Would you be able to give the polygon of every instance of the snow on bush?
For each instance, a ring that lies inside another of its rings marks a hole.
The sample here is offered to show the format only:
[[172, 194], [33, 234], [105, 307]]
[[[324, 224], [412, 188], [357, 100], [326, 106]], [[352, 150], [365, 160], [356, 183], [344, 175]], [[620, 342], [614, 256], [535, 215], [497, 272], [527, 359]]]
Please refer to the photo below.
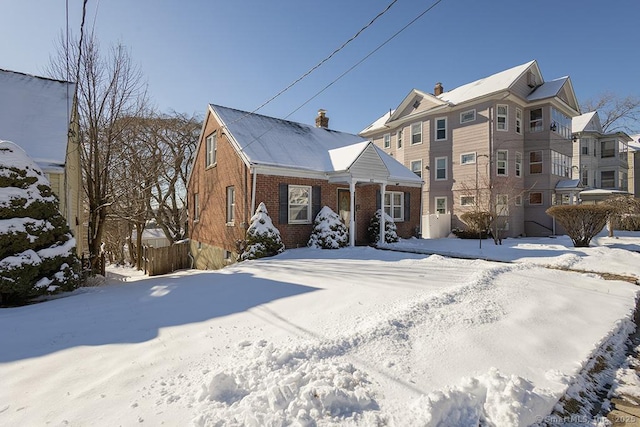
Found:
[[0, 301], [15, 303], [19, 303], [34, 297], [59, 290], [72, 290], [77, 286], [78, 280], [77, 270], [78, 261], [74, 253], [75, 240], [72, 236], [64, 218], [58, 210], [59, 203], [43, 173], [21, 148], [10, 142], [0, 141]]
[[336, 249], [347, 246], [349, 242], [349, 237], [347, 229], [345, 225], [337, 214], [328, 206], [324, 206], [317, 215], [314, 221], [314, 227], [308, 243], [309, 247], [325, 249]]
[[246, 233], [245, 248], [240, 258], [242, 260], [249, 260], [272, 256], [276, 255], [284, 251], [285, 247], [281, 239], [279, 231], [274, 225], [267, 211], [265, 204], [261, 202], [255, 212], [250, 221], [250, 225]]
[[[371, 219], [370, 224], [368, 228], [368, 234], [370, 243], [375, 244], [379, 242], [380, 230], [380, 219], [383, 211], [379, 208]], [[385, 213], [385, 243], [391, 243], [398, 242], [399, 238], [397, 234], [397, 228], [394, 221], [389, 215]]]

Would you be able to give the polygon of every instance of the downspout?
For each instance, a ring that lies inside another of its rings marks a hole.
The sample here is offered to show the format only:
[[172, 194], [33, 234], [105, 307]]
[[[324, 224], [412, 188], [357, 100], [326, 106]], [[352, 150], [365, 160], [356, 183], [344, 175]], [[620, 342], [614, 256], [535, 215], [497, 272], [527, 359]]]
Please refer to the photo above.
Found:
[[251, 208], [250, 215], [249, 219], [252, 216], [255, 211], [256, 207], [255, 208], [256, 194], [256, 185], [257, 173], [255, 168], [252, 168], [252, 183], [251, 204]]

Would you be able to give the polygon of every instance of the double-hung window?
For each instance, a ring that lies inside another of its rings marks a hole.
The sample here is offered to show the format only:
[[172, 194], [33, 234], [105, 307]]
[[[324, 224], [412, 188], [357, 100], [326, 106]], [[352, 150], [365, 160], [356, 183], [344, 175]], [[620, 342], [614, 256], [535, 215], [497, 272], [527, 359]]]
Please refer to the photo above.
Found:
[[497, 130], [503, 131], [507, 131], [508, 129], [508, 106], [503, 104], [498, 104], [497, 107]]
[[496, 156], [497, 158], [496, 167], [497, 165], [496, 171], [497, 176], [508, 176], [508, 150], [497, 150]]
[[522, 166], [523, 156], [521, 152], [516, 152], [515, 155], [515, 176], [517, 177], [521, 177], [522, 175]]
[[396, 133], [397, 149], [402, 148], [402, 140], [403, 132], [402, 130], [398, 130]]
[[233, 224], [235, 219], [235, 190], [233, 186], [229, 186], [226, 190], [226, 220], [227, 224]]
[[543, 130], [543, 121], [542, 108], [537, 108], [539, 109], [534, 109], [530, 111], [530, 119], [529, 128], [530, 132], [539, 132]]
[[206, 138], [206, 155], [205, 166], [208, 167], [215, 165], [216, 161], [217, 139], [217, 134], [218, 133], [214, 132]]
[[387, 133], [383, 135], [383, 145], [385, 149], [389, 149], [391, 145], [391, 137], [390, 133]]
[[436, 132], [435, 136], [435, 140], [443, 140], [447, 139], [447, 119], [448, 118], [445, 117], [441, 118], [436, 118], [435, 121], [436, 126], [435, 127], [435, 132]]
[[385, 192], [384, 199], [384, 209], [385, 213], [391, 217], [395, 222], [399, 222], [404, 221], [404, 193], [400, 192]]
[[439, 214], [445, 214], [447, 210], [447, 197], [435, 197], [435, 212]]
[[417, 176], [422, 177], [422, 160], [414, 160], [416, 161], [411, 161], [411, 169]]
[[461, 206], [475, 206], [476, 203], [475, 196], [461, 196], [460, 198], [460, 202]]
[[529, 163], [530, 170], [529, 173], [532, 174], [541, 174], [543, 170], [543, 163], [542, 150], [537, 150], [539, 151], [534, 151], [530, 152]]
[[522, 110], [518, 108], [516, 108], [516, 113], [515, 126], [516, 126], [515, 130], [517, 134], [522, 134]]
[[411, 125], [411, 144], [417, 144], [422, 143], [422, 122], [418, 122], [420, 123], [415, 123]]
[[439, 157], [435, 158], [435, 180], [446, 180], [447, 178], [447, 157]]
[[310, 186], [292, 185], [288, 185], [288, 213], [289, 223], [311, 223], [312, 206], [311, 203], [312, 194]]
[[199, 193], [195, 193], [194, 196], [193, 203], [194, 201], [193, 212], [193, 220], [194, 222], [199, 221], [200, 217], [199, 197]]

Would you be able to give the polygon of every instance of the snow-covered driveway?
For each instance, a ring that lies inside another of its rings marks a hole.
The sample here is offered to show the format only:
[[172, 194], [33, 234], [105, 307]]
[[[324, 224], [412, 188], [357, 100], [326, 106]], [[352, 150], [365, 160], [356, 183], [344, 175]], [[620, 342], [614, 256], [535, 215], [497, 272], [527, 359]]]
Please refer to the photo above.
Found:
[[135, 278], [46, 303], [0, 311], [0, 379], [0, 425], [130, 425], [143, 422], [152, 425], [289, 425], [372, 424], [410, 425], [471, 420], [484, 417], [497, 425], [526, 425], [549, 412], [590, 355], [603, 340], [628, 327], [637, 287], [623, 282], [605, 281], [592, 275], [550, 270], [528, 264], [504, 264], [354, 248], [331, 251], [306, 249], [290, 250], [275, 258], [238, 264], [217, 272], [188, 271], [157, 278]]

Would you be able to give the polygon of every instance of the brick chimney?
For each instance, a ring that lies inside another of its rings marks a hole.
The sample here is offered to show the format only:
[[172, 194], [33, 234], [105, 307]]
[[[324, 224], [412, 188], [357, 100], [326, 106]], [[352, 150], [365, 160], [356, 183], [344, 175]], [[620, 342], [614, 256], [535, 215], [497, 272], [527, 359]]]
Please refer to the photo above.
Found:
[[322, 109], [318, 109], [318, 114], [315, 120], [315, 123], [316, 127], [328, 128], [329, 120], [329, 119], [326, 115], [326, 110]]
[[443, 83], [437, 82], [434, 88], [434, 95], [437, 96], [441, 95], [444, 91], [442, 84]]

